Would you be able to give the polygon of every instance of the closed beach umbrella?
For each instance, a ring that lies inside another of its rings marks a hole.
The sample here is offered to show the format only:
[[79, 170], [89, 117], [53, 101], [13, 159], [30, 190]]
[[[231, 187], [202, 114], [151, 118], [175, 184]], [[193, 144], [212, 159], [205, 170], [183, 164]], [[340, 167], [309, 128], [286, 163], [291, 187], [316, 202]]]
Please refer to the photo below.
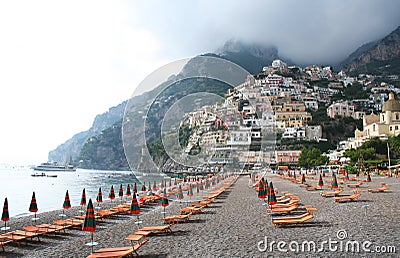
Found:
[[181, 186], [182, 185], [179, 185], [177, 195], [177, 199], [179, 200], [183, 200], [184, 196], [183, 197], [183, 192]]
[[82, 229], [83, 231], [87, 231], [91, 232], [91, 243], [89, 244], [91, 247], [93, 253], [93, 247], [94, 243], [93, 238], [93, 233], [96, 229], [96, 224], [93, 205], [91, 200], [90, 198], [87, 207], [86, 213], [83, 224]]
[[260, 180], [258, 186], [258, 198], [262, 199], [266, 198], [264, 196], [264, 185], [262, 181], [263, 180]]
[[306, 183], [305, 174], [302, 174], [301, 184], [302, 182], [302, 184]]
[[275, 192], [272, 182], [270, 182], [269, 189], [268, 201], [268, 205], [273, 205], [277, 203], [277, 198], [276, 200]]
[[165, 208], [169, 205], [168, 200], [167, 194], [166, 193], [166, 189], [164, 188], [162, 196], [161, 205], [164, 209], [164, 212], [163, 213], [165, 218]]
[[371, 182], [371, 178], [369, 173], [368, 172], [366, 182]]
[[134, 183], [133, 192], [136, 193], [137, 193], [137, 183], [136, 182]]
[[157, 189], [157, 185], [155, 181], [153, 183], [153, 190], [156, 191]]
[[80, 204], [81, 206], [85, 206], [86, 204], [86, 198], [85, 187], [82, 192], [82, 194]]
[[337, 179], [335, 174], [333, 174], [333, 179], [331, 185], [332, 188], [334, 189], [338, 188], [338, 186]]
[[148, 184], [148, 189], [147, 190], [151, 192], [152, 191], [151, 186], [149, 181]]
[[122, 199], [124, 194], [123, 193], [123, 188], [121, 183], [119, 190], [118, 197], [119, 195], [121, 201], [122, 203]]
[[141, 190], [142, 191], [146, 191], [146, 187], [145, 184], [143, 184]]
[[189, 188], [187, 194], [189, 197], [193, 196], [193, 192], [191, 183], [189, 183]]
[[200, 193], [199, 184], [200, 183], [196, 183], [196, 194], [199, 194]]
[[320, 175], [318, 185], [320, 187], [322, 187], [324, 185], [321, 173]]
[[31, 202], [29, 207], [29, 211], [32, 212], [34, 212], [34, 219], [36, 222], [36, 214], [38, 210], [35, 194], [35, 193], [34, 191], [32, 197]]
[[115, 194], [114, 189], [112, 184], [109, 195], [109, 198], [111, 201], [115, 199]]
[[102, 203], [102, 191], [100, 186], [96, 199], [96, 201], [98, 204]]
[[126, 196], [129, 197], [131, 196], [130, 184], [127, 185]]
[[140, 214], [140, 207], [137, 200], [136, 195], [135, 193], [132, 198], [132, 200], [130, 208], [130, 214], [134, 214], [136, 215]]
[[7, 198], [6, 197], [4, 203], [3, 208], [1, 220], [4, 221], [5, 225], [4, 223], [4, 230], [8, 229], [7, 228], [6, 224], [9, 219], [8, 202]]
[[63, 205], [63, 209], [67, 209], [71, 208], [71, 205], [69, 195], [68, 190], [67, 190], [64, 201]]

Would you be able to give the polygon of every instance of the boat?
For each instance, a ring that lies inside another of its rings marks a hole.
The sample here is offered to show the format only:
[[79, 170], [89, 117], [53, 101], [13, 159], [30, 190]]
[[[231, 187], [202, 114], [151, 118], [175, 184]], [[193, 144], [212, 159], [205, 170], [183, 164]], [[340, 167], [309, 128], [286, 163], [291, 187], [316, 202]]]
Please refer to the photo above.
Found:
[[46, 177], [57, 177], [59, 175], [46, 175]]
[[47, 175], [44, 173], [33, 173], [35, 174], [31, 174], [31, 176], [36, 177], [44, 177]]
[[32, 168], [35, 170], [40, 171], [76, 171], [76, 169], [74, 166], [66, 164], [59, 164], [56, 162], [46, 162]]

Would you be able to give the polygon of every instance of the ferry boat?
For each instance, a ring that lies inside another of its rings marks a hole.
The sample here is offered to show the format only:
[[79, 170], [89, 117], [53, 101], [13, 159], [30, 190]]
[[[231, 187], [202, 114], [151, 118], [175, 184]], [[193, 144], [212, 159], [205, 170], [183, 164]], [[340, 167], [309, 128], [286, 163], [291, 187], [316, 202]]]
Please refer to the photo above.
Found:
[[65, 164], [66, 165], [59, 164], [56, 162], [46, 162], [32, 168], [35, 170], [40, 171], [76, 171], [76, 169], [74, 166]]

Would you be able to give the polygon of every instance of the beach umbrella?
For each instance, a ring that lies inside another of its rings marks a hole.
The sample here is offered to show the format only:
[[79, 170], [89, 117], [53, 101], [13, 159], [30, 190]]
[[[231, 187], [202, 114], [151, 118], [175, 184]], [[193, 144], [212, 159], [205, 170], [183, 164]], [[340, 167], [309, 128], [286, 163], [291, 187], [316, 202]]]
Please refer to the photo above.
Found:
[[137, 193], [137, 183], [136, 182], [134, 183], [133, 192]]
[[109, 197], [108, 197], [111, 201], [115, 199], [115, 194], [114, 189], [112, 184], [109, 195]]
[[306, 183], [305, 174], [302, 174], [301, 184], [302, 182], [302, 184]]
[[147, 189], [150, 193], [152, 191], [151, 186], [149, 181], [148, 184], [148, 189]]
[[101, 188], [100, 186], [96, 199], [96, 203], [97, 201], [98, 205], [101, 203], [102, 203], [102, 193]]
[[321, 173], [320, 175], [318, 185], [320, 187], [322, 187], [324, 185]]
[[189, 182], [189, 188], [187, 194], [189, 197], [193, 196], [193, 192], [191, 184]]
[[86, 198], [85, 187], [82, 192], [82, 194], [80, 204], [81, 206], [85, 206], [86, 204]]
[[265, 198], [264, 193], [264, 185], [262, 181], [263, 180], [260, 180], [258, 186], [258, 198], [263, 199]]
[[200, 183], [196, 183], [196, 194], [199, 194], [200, 193], [199, 184]]
[[163, 213], [165, 218], [165, 208], [169, 205], [167, 196], [166, 191], [166, 189], [164, 188], [162, 196], [161, 205], [164, 209], [164, 212]]
[[331, 184], [331, 188], [335, 189], [339, 187], [338, 186], [337, 179], [335, 174], [333, 174], [333, 179]]
[[371, 178], [369, 173], [368, 172], [366, 182], [371, 182]]
[[181, 186], [181, 185], [178, 186], [177, 199], [181, 201], [182, 200], [184, 199], [183, 192]]
[[90, 198], [87, 207], [86, 213], [83, 224], [82, 229], [84, 231], [92, 232], [91, 233], [91, 242], [86, 244], [90, 246], [91, 246], [91, 250], [93, 254], [93, 246], [97, 244], [93, 240], [93, 233], [96, 229], [96, 224], [93, 205], [91, 200]]
[[204, 189], [203, 182], [201, 181], [200, 180], [199, 185], [200, 191], [203, 191]]
[[138, 201], [136, 197], [136, 193], [133, 194], [135, 195], [133, 195], [131, 204], [130, 209], [130, 214], [134, 214], [136, 215], [140, 214], [140, 207], [138, 203]]
[[277, 198], [276, 200], [275, 192], [272, 182], [270, 182], [269, 189], [268, 201], [268, 205], [273, 205], [277, 203]]
[[119, 190], [118, 196], [120, 197], [121, 202], [122, 204], [122, 199], [124, 194], [123, 193], [123, 188], [121, 183]]
[[4, 221], [4, 228], [3, 226], [2, 230], [6, 230], [9, 229], [6, 224], [9, 219], [8, 202], [7, 198], [6, 197], [4, 203], [3, 208], [1, 220]]
[[141, 190], [142, 191], [146, 191], [146, 187], [145, 184], [143, 184]]
[[67, 190], [64, 200], [62, 208], [63, 208], [63, 213], [59, 216], [64, 216], [64, 210], [67, 209], [71, 208], [71, 204], [70, 202], [68, 190]]
[[[156, 191], [157, 189], [157, 185], [155, 181], [153, 183], [153, 190]], [[163, 188], [163, 180], [161, 184], [162, 186]]]
[[29, 207], [29, 211], [32, 212], [34, 212], [34, 219], [32, 220], [36, 221], [37, 219], [36, 214], [38, 210], [35, 194], [35, 193], [34, 191], [32, 197], [31, 202]]
[[130, 184], [127, 185], [126, 196], [129, 197], [131, 196]]

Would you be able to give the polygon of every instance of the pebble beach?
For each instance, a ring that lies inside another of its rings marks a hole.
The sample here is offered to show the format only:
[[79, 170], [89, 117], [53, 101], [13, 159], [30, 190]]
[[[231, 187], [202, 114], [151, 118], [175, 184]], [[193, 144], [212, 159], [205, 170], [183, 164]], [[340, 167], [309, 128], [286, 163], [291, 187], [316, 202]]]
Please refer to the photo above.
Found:
[[[373, 177], [371, 182], [359, 186], [361, 197], [354, 202], [336, 203], [330, 198], [324, 198], [320, 196], [321, 191], [309, 191], [297, 184], [283, 179], [270, 173], [266, 178], [273, 183], [278, 192], [286, 191], [298, 196], [302, 205], [310, 205], [316, 208], [313, 219], [304, 224], [275, 227], [266, 211], [267, 207], [263, 203], [249, 181], [249, 176], [242, 176], [212, 203], [198, 214], [191, 215], [189, 222], [172, 225], [172, 234], [149, 236], [148, 241], [137, 252], [142, 257], [309, 257], [399, 257], [398, 237], [400, 233], [399, 218], [400, 205], [398, 201], [400, 190], [400, 178]], [[29, 241], [26, 246], [23, 242], [20, 247], [14, 243], [5, 246], [5, 252], [0, 252], [0, 257], [87, 257], [91, 252], [90, 248], [84, 244], [90, 241], [90, 233], [76, 229], [68, 229], [65, 234], [42, 236], [39, 242]], [[143, 226], [163, 225], [163, 210], [159, 203], [143, 206], [140, 218], [143, 224], [135, 225], [136, 215], [121, 215], [98, 222], [94, 236], [94, 240], [99, 243], [94, 250], [106, 247], [116, 247], [131, 245], [125, 238]], [[301, 244], [305, 241], [314, 241], [319, 249], [321, 242], [330, 240], [338, 242], [331, 249], [326, 245], [318, 251], [296, 249], [296, 243]], [[349, 251], [338, 245], [345, 244], [349, 241], [363, 243], [367, 241], [371, 242], [368, 253], [362, 249]], [[51, 223], [59, 218], [60, 210], [38, 214], [39, 219], [38, 223]], [[9, 224], [14, 229], [20, 229], [33, 223], [30, 216], [11, 220]], [[168, 215], [179, 214], [179, 210], [187, 204], [174, 200], [167, 208]], [[368, 188], [381, 187], [381, 182], [388, 183], [390, 190], [383, 193], [368, 193]], [[79, 214], [80, 207], [74, 207], [66, 211], [67, 218]], [[383, 250], [395, 246], [397, 252], [377, 254], [376, 246]], [[118, 205], [118, 201], [102, 203], [102, 209]], [[352, 188], [344, 187], [343, 195], [350, 195]], [[307, 179], [310, 184], [317, 185], [318, 179]], [[278, 248], [277, 242], [287, 243]], [[323, 191], [328, 190], [325, 186]], [[197, 198], [193, 195], [192, 200]]]

